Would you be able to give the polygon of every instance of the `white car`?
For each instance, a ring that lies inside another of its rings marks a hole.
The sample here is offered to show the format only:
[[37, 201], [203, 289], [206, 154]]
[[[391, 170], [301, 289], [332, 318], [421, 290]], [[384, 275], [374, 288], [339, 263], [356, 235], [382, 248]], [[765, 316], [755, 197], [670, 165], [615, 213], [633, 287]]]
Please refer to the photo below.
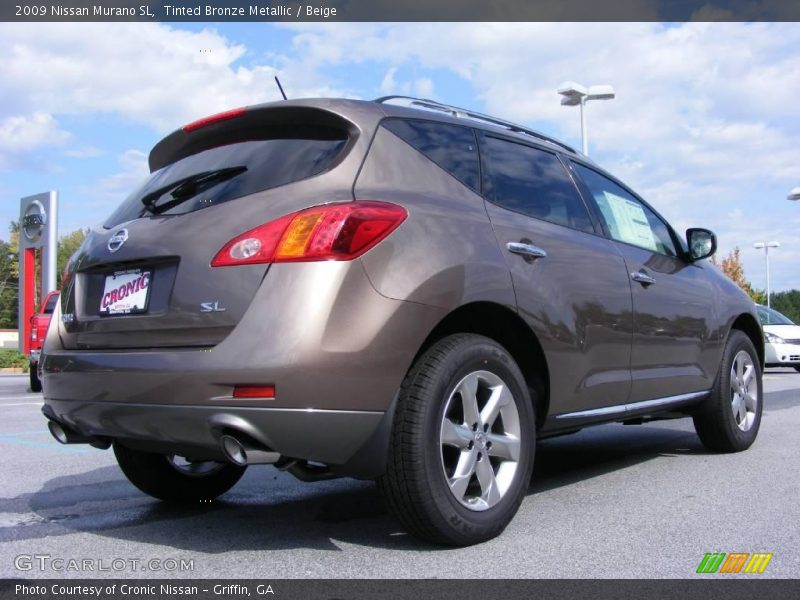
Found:
[[800, 327], [785, 316], [773, 309], [757, 304], [757, 311], [763, 327], [765, 338], [765, 367], [793, 367], [800, 372]]

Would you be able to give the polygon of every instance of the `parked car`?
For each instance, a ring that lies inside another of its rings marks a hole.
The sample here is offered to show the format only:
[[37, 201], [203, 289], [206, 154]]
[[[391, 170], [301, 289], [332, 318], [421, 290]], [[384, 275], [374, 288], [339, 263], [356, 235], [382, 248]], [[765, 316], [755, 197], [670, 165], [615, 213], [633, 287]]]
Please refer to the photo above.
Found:
[[800, 373], [800, 327], [780, 312], [762, 305], [757, 305], [757, 310], [765, 335], [765, 367], [793, 367]]
[[219, 496], [232, 487], [250, 464], [271, 464], [306, 481], [342, 476], [377, 480], [390, 510], [413, 535], [454, 546], [482, 542], [504, 531], [528, 491], [537, 440], [601, 423], [690, 416], [704, 445], [715, 452], [746, 450], [756, 438], [762, 413], [763, 334], [753, 302], [706, 260], [717, 248], [713, 232], [692, 228], [681, 238], [655, 210], [623, 183], [565, 144], [519, 125], [429, 101], [394, 97], [372, 102], [328, 99], [286, 101], [230, 111], [189, 124], [162, 139], [149, 154], [150, 175], [86, 240], [67, 273], [56, 326], [49, 331], [43, 358], [44, 412], [58, 441], [113, 448], [122, 472], [141, 490], [161, 500], [194, 502]]
[[29, 372], [30, 388], [32, 392], [40, 392], [42, 388], [38, 373], [38, 367], [41, 350], [43, 342], [59, 297], [59, 291], [51, 291], [46, 295], [41, 304], [39, 311], [31, 317], [29, 367]]

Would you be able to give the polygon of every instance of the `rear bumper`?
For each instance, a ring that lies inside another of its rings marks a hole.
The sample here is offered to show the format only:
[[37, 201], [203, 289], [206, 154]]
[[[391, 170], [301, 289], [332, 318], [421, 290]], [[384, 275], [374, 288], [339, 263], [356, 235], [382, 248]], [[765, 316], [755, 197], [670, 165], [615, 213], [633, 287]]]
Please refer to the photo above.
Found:
[[281, 409], [222, 405], [208, 406], [189, 406], [48, 400], [42, 410], [45, 416], [87, 437], [118, 440], [131, 447], [152, 452], [173, 453], [200, 459], [226, 461], [218, 439], [226, 432], [242, 433], [287, 458], [298, 458], [326, 463], [340, 473], [354, 476], [373, 477], [382, 473], [383, 463], [377, 457], [367, 458], [373, 446], [385, 443], [384, 432], [390, 428], [382, 425], [389, 418], [383, 412]]

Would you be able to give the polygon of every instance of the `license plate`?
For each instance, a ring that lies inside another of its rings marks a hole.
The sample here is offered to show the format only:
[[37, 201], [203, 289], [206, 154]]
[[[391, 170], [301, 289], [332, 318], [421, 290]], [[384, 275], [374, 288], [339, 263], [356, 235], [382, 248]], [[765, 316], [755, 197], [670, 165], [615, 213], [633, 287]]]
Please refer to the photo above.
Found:
[[99, 312], [102, 315], [136, 314], [146, 312], [148, 303], [151, 277], [151, 271], [138, 269], [117, 272], [106, 276], [103, 294], [101, 298]]

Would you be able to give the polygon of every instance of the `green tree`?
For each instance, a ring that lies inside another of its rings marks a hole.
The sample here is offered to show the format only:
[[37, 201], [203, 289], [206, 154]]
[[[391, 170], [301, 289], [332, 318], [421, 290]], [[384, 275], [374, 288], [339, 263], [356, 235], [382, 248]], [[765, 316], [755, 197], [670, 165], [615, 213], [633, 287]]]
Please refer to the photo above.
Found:
[[796, 323], [800, 325], [800, 290], [794, 289], [793, 290], [778, 292], [772, 294], [771, 303], [772, 308], [783, 314]]
[[766, 304], [766, 295], [764, 291], [754, 289], [745, 276], [744, 269], [741, 259], [741, 252], [739, 247], [735, 247], [727, 256], [718, 261], [716, 256], [712, 256], [712, 263], [721, 268], [724, 274], [735, 283], [750, 296], [753, 301], [760, 304]]
[[86, 238], [90, 230], [88, 229], [79, 229], [63, 236], [58, 240], [57, 259], [57, 276], [58, 280], [57, 284], [59, 288], [61, 284], [60, 279], [66, 265], [70, 258], [80, 247]]
[[[18, 305], [19, 283], [18, 257], [19, 249], [19, 223], [15, 221], [9, 225], [9, 242], [0, 240], [0, 328], [14, 329], [18, 328]], [[57, 249], [57, 279], [56, 284], [60, 289], [60, 276], [69, 259], [79, 248], [87, 236], [89, 229], [78, 229], [59, 238]], [[37, 267], [37, 283], [40, 276], [40, 269]], [[41, 298], [36, 299], [37, 309]]]

